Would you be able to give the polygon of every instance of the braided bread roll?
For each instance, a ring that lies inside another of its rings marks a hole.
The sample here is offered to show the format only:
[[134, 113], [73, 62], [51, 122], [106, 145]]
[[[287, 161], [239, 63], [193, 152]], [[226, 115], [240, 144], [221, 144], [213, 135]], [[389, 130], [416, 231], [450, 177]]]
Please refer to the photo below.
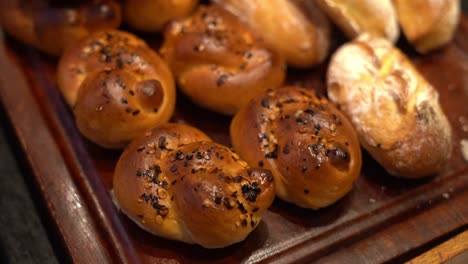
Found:
[[162, 30], [165, 25], [171, 20], [186, 17], [193, 11], [198, 4], [198, 0], [123, 0], [123, 7], [124, 21], [126, 22], [134, 28], [141, 31], [150, 32], [154, 32]]
[[437, 92], [417, 70], [403, 53], [385, 39], [365, 34], [339, 48], [332, 57], [329, 66], [327, 76], [328, 95], [330, 100], [338, 104], [354, 125], [362, 145], [390, 174], [402, 177], [417, 178], [433, 174], [441, 170], [452, 154], [452, 137], [451, 126], [438, 101], [439, 96]]
[[269, 171], [252, 169], [227, 147], [213, 142], [202, 132], [190, 126], [178, 124], [164, 124], [132, 142], [125, 150], [117, 163], [113, 184], [115, 197], [122, 211], [137, 224], [147, 231], [159, 236], [188, 243], [195, 243], [207, 248], [220, 248], [244, 240], [248, 235], [260, 222], [264, 211], [270, 206], [274, 198], [274, 183]]
[[359, 176], [361, 167], [361, 152], [357, 136], [347, 118], [324, 98], [317, 98], [311, 90], [292, 86], [269, 91], [256, 97], [237, 113], [232, 121], [230, 129], [231, 140], [234, 148], [250, 165], [257, 165], [271, 171], [274, 177], [278, 197], [302, 207], [316, 209], [330, 205], [348, 193]]
[[284, 60], [279, 55], [265, 47], [263, 43], [254, 36], [252, 32], [233, 15], [217, 6], [201, 6], [191, 17], [171, 23], [165, 32], [165, 40], [161, 49], [161, 54], [171, 69], [182, 92], [189, 96], [196, 104], [214, 111], [229, 115], [233, 114], [256, 94], [269, 88], [279, 87], [283, 81], [285, 76]]
[[77, 1], [59, 1], [62, 3], [51, 3], [52, 1], [41, 0], [37, 1], [3, 0], [0, 3], [0, 24], [3, 29], [18, 39], [40, 50], [53, 55], [60, 55], [67, 46], [95, 31], [110, 28], [116, 28], [120, 25], [121, 19], [121, 14], [120, 5], [116, 2], [112, 0], [85, 1], [84, 3], [74, 3]]
[[64, 53], [59, 63], [57, 75], [60, 89], [66, 100], [73, 109], [76, 119], [77, 126], [84, 136], [99, 145], [108, 148], [122, 148], [131, 140], [145, 131], [168, 121], [172, 115], [175, 105], [175, 85], [172, 75], [164, 61], [146, 45], [144, 41], [131, 34], [115, 30], [96, 32], [74, 44]]

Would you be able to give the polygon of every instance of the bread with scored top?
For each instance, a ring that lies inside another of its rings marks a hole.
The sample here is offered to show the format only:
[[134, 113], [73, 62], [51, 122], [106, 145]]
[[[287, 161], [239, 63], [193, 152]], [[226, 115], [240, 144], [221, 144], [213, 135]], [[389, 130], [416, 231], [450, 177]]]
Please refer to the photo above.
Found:
[[340, 47], [332, 57], [328, 68], [327, 79], [328, 95], [331, 101], [337, 104], [352, 122], [363, 146], [389, 173], [397, 176], [409, 178], [416, 178], [434, 174], [441, 170], [451, 155], [452, 149], [452, 134], [449, 122], [439, 102], [439, 96], [436, 90], [418, 71], [404, 54], [386, 39], [367, 35], [362, 35], [355, 40]]

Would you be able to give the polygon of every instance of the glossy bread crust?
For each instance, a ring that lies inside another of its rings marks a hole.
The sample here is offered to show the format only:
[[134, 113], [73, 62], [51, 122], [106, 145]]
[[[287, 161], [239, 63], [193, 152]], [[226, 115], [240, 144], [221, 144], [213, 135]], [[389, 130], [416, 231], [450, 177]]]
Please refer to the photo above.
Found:
[[178, 124], [166, 124], [133, 141], [125, 150], [119, 160], [115, 171], [113, 187], [115, 196], [122, 211], [142, 228], [156, 235], [189, 243], [195, 243], [207, 248], [220, 248], [244, 240], [251, 231], [260, 223], [263, 212], [271, 205], [274, 198], [274, 183], [269, 171], [252, 169], [235, 153], [228, 148], [213, 142], [202, 132], [190, 126]]
[[330, 25], [328, 20], [324, 13], [318, 8], [314, 1], [300, 0], [272, 0], [268, 1], [260, 0], [214, 0], [212, 1], [221, 6], [235, 15], [251, 27], [255, 34], [263, 38], [268, 45], [276, 50], [285, 57], [287, 64], [291, 66], [304, 68], [313, 66], [322, 62], [327, 57], [330, 46]]
[[121, 19], [121, 13], [120, 4], [112, 0], [101, 0], [77, 4], [64, 3], [58, 4], [53, 4], [48, 1], [43, 0], [37, 1], [3, 0], [0, 3], [0, 24], [3, 29], [18, 39], [40, 50], [52, 55], [58, 56], [71, 44], [94, 31], [111, 28], [116, 28], [120, 25]]
[[60, 89], [65, 98], [74, 111], [78, 128], [84, 136], [99, 145], [108, 148], [122, 148], [131, 140], [145, 131], [168, 121], [172, 115], [175, 107], [175, 85], [172, 75], [164, 61], [140, 39], [130, 33], [114, 30], [107, 30], [94, 33], [76, 43], [67, 49], [59, 63], [57, 75]]
[[170, 67], [182, 92], [197, 104], [205, 108], [227, 115], [232, 115], [250, 99], [257, 94], [269, 88], [275, 88], [281, 85], [285, 77], [284, 61], [280, 55], [270, 50], [242, 23], [233, 15], [219, 7], [213, 6], [201, 6], [191, 17], [172, 22], [165, 31], [165, 40], [160, 51], [162, 56]]
[[157, 32], [162, 30], [167, 23], [174, 19], [179, 19], [188, 16], [195, 8], [198, 4], [198, 0], [125, 0], [123, 2], [123, 9], [124, 21], [137, 30], [148, 32]]
[[[386, 38], [393, 43], [397, 41], [400, 34], [397, 14], [391, 0], [317, 0], [317, 4], [321, 7], [346, 35], [348, 38], [352, 39], [364, 33], [367, 33]], [[413, 0], [405, 0], [404, 1], [410, 2]]]
[[270, 91], [258, 96], [238, 112], [232, 121], [230, 129], [231, 140], [234, 148], [251, 166], [259, 166], [272, 171], [275, 181], [278, 197], [302, 207], [315, 209], [327, 206], [335, 202], [349, 192], [360, 174], [361, 164], [361, 152], [358, 139], [350, 123], [343, 114], [324, 98], [318, 98], [312, 90], [290, 86]]
[[409, 1], [405, 0], [393, 0], [395, 5], [401, 26], [406, 37], [418, 52], [425, 53], [443, 46], [452, 40], [460, 18], [460, 9], [461, 4], [459, 0], [413, 0]]
[[368, 35], [363, 35], [353, 41], [344, 45], [336, 51], [330, 62], [327, 77], [328, 95], [330, 100], [338, 104], [352, 122], [359, 136], [362, 146], [390, 173], [400, 177], [415, 178], [430, 175], [440, 171], [450, 157], [452, 148], [452, 135], [450, 125], [438, 101], [439, 97], [437, 92], [414, 67], [405, 55], [384, 38], [379, 38]]

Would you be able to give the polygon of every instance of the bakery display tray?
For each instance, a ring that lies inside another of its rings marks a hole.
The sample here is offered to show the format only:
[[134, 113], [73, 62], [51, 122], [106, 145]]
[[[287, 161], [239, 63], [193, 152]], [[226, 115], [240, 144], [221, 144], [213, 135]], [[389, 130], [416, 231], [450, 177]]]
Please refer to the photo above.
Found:
[[[240, 263], [274, 262], [283, 263], [309, 262], [344, 263], [376, 263], [408, 260], [451, 236], [468, 229], [468, 162], [462, 155], [462, 139], [468, 144], [468, 18], [464, 16], [453, 42], [442, 50], [423, 56], [416, 55], [402, 40], [399, 45], [410, 57], [420, 71], [439, 92], [442, 105], [452, 125], [454, 137], [453, 155], [448, 165], [439, 175], [419, 180], [403, 180], [390, 176], [364, 151], [362, 174], [351, 193], [330, 207], [315, 211], [302, 209], [276, 199], [259, 226], [245, 241], [222, 249], [208, 250], [196, 245], [189, 245], [153, 236], [142, 230], [124, 216], [112, 203], [111, 194], [113, 169], [121, 152], [101, 149], [82, 137], [75, 126], [72, 112], [61, 97], [55, 78], [56, 59], [46, 56], [7, 37], [0, 41], [0, 94], [2, 102], [34, 177], [35, 183], [40, 192], [63, 244], [72, 261], [80, 263]], [[230, 145], [228, 130], [230, 118], [212, 113], [194, 105], [182, 95], [178, 94], [176, 112], [171, 121], [189, 124], [198, 127], [219, 143]], [[295, 84], [325, 92], [324, 83], [326, 64], [307, 70], [288, 70], [288, 83]], [[158, 39], [147, 39], [153, 47], [157, 48]]]

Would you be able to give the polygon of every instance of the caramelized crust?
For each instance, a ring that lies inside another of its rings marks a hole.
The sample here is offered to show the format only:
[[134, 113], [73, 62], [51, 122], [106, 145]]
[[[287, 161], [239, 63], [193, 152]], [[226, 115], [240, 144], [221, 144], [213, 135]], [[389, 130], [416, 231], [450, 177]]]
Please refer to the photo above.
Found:
[[363, 35], [352, 42], [344, 45], [333, 55], [329, 66], [327, 80], [329, 99], [338, 104], [351, 120], [360, 138], [363, 147], [391, 174], [403, 177], [414, 178], [428, 175], [438, 172], [450, 157], [452, 146], [450, 125], [438, 101], [438, 93], [418, 72], [408, 59], [386, 39]]
[[65, 98], [74, 111], [78, 128], [90, 140], [104, 147], [113, 148], [120, 148], [124, 146], [131, 140], [145, 131], [168, 121], [172, 115], [175, 105], [175, 87], [172, 75], [164, 61], [141, 40], [135, 36], [121, 31], [111, 30], [95, 33], [77, 42], [66, 51], [60, 60], [57, 74], [59, 86]]
[[213, 6], [201, 6], [191, 17], [171, 23], [165, 32], [165, 40], [160, 52], [169, 65], [181, 90], [199, 105], [214, 111], [229, 115], [233, 114], [251, 98], [256, 94], [269, 88], [278, 87], [283, 82], [285, 75], [284, 61], [279, 55], [267, 49], [236, 17], [220, 8]]
[[237, 113], [231, 124], [230, 130], [233, 147], [251, 166], [256, 165], [271, 170], [274, 177], [278, 197], [302, 207], [316, 209], [330, 205], [342, 197], [352, 189], [353, 184], [359, 176], [361, 167], [361, 152], [357, 137], [349, 121], [331, 104], [324, 98], [317, 98], [311, 90], [291, 86], [271, 91], [256, 97]]
[[114, 193], [122, 211], [145, 230], [159, 236], [189, 243], [195, 243], [208, 248], [220, 248], [244, 240], [251, 231], [260, 223], [263, 212], [271, 205], [274, 198], [274, 186], [273, 179], [269, 171], [252, 169], [233, 152], [226, 147], [213, 142], [202, 132], [192, 127], [178, 124], [166, 124], [133, 141], [123, 153], [118, 162], [114, 176]]
[[59, 4], [52, 1], [32, 1], [10, 0], [2, 0], [0, 3], [0, 24], [4, 30], [20, 40], [45, 52], [54, 55], [60, 55], [67, 46], [95, 31], [110, 28], [116, 28], [120, 25], [121, 19], [121, 13], [120, 6], [117, 2], [110, 0], [101, 0], [82, 3], [77, 4], [68, 2]]
[[182, 18], [188, 16], [195, 8], [198, 4], [198, 0], [123, 0], [123, 7], [124, 21], [137, 30], [148, 32], [154, 32], [161, 31], [166, 24], [172, 20]]
[[439, 48], [451, 41], [458, 24], [460, 17], [460, 1], [458, 0], [393, 0], [397, 11], [401, 26], [407, 38], [417, 51], [421, 53], [426, 53], [432, 50]]
[[250, 26], [255, 33], [262, 37], [269, 46], [272, 47], [285, 57], [287, 64], [296, 67], [308, 67], [316, 65], [322, 62], [328, 54], [330, 43], [330, 26], [327, 18], [316, 5], [315, 1], [299, 0], [272, 0], [268, 1], [260, 0], [212, 0], [235, 15]]
[[[317, 0], [317, 3], [340, 28], [348, 37], [352, 39], [364, 33], [374, 34], [375, 36], [384, 37], [395, 44], [399, 36], [399, 31], [398, 18], [391, 0]], [[403, 0], [410, 3], [413, 0]]]

